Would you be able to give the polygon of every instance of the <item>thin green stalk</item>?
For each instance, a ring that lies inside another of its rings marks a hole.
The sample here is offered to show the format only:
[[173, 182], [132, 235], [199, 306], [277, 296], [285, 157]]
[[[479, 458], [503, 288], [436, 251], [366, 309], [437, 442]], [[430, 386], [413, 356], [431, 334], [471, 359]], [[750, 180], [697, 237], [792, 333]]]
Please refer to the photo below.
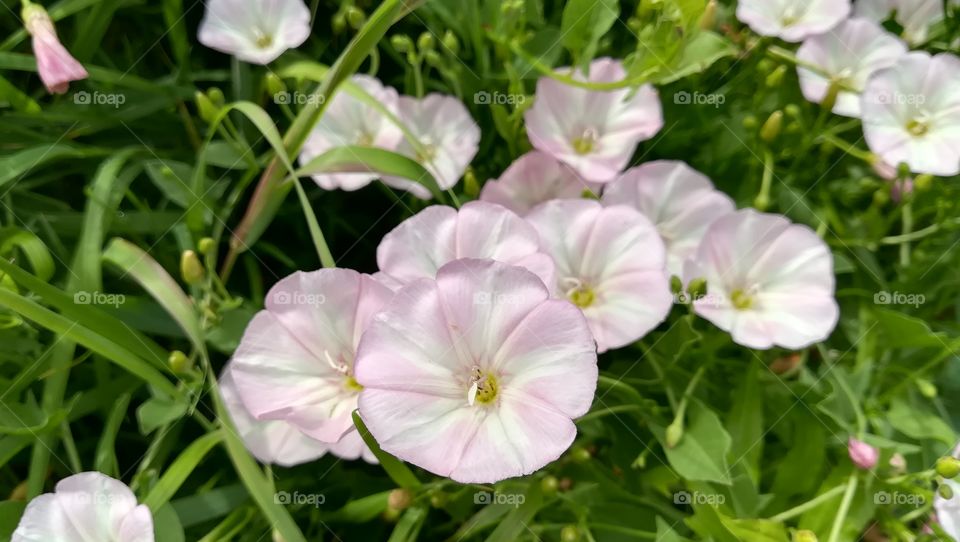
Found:
[[332, 268], [336, 267], [336, 263], [330, 251], [309, 200], [298, 178], [293, 180], [303, 210], [314, 245], [323, 267], [328, 268]]
[[833, 488], [804, 503], [789, 509], [785, 511], [770, 517], [769, 521], [783, 522], [803, 514], [807, 511], [814, 508], [827, 501], [833, 498], [845, 490], [846, 486], [842, 485]]
[[[911, 194], [903, 194], [905, 200], [902, 211], [902, 237], [907, 238], [900, 246], [899, 257], [901, 266], [905, 268], [910, 266], [911, 258], [911, 245], [909, 237], [913, 230], [913, 204]], [[901, 182], [899, 179], [897, 182]]]
[[827, 542], [838, 542], [844, 522], [847, 516], [855, 493], [858, 485], [859, 480], [858, 473], [854, 472], [850, 476], [839, 508], [830, 532]]

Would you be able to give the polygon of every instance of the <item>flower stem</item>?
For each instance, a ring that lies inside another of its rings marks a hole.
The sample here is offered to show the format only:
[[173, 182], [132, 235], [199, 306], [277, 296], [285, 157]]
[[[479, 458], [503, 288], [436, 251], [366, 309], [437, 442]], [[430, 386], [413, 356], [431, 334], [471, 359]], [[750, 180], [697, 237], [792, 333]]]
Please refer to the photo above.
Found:
[[913, 219], [912, 198], [910, 194], [904, 194], [905, 200], [902, 211], [902, 233], [901, 238], [905, 239], [900, 246], [900, 262], [901, 266], [906, 267], [910, 265], [911, 259], [910, 235], [913, 229]]
[[782, 522], [800, 515], [809, 510], [814, 508], [836, 496], [844, 490], [847, 486], [837, 486], [802, 504], [770, 517], [769, 521]]
[[857, 488], [859, 479], [858, 475], [855, 471], [849, 477], [843, 497], [837, 514], [834, 520], [827, 542], [838, 542], [843, 524], [849, 511], [852, 500]]

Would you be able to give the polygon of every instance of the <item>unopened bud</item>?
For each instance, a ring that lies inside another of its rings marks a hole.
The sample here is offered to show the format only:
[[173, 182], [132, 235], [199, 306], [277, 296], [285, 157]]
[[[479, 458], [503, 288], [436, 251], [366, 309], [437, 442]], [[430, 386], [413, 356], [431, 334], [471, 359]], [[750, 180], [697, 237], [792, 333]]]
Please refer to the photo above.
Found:
[[287, 88], [283, 80], [279, 76], [272, 72], [268, 72], [264, 79], [267, 92], [269, 96], [274, 96], [286, 92]]
[[198, 90], [195, 94], [195, 102], [200, 116], [202, 120], [209, 124], [213, 122], [217, 115], [219, 108], [217, 108], [206, 94]]
[[577, 542], [580, 538], [580, 534], [578, 528], [574, 525], [565, 525], [561, 530], [560, 534], [560, 538], [561, 542]]
[[391, 491], [388, 496], [388, 506], [396, 510], [401, 511], [409, 507], [413, 501], [413, 495], [409, 490], [402, 488], [398, 488]]
[[346, 28], [347, 24], [345, 15], [341, 12], [337, 12], [333, 17], [331, 21], [332, 27], [334, 33], [339, 33], [343, 32]]
[[787, 65], [780, 65], [767, 76], [765, 82], [767, 87], [771, 88], [775, 88], [780, 86], [788, 70]]
[[394, 49], [399, 53], [406, 53], [412, 50], [413, 46], [412, 40], [408, 36], [400, 34], [396, 34], [398, 35], [394, 35], [390, 38], [390, 42]]
[[941, 484], [938, 488], [938, 493], [943, 499], [948, 500], [952, 499], [954, 492], [950, 485], [945, 484]]
[[577, 447], [572, 450], [571, 455], [574, 462], [581, 463], [585, 463], [591, 460], [592, 457], [590, 453], [587, 449], [581, 447]]
[[424, 57], [428, 65], [438, 68], [442, 66], [442, 59], [440, 55], [437, 51], [433, 50], [428, 50], [424, 53]]
[[220, 88], [216, 87], [210, 87], [207, 91], [207, 95], [216, 107], [220, 108], [224, 106], [226, 102], [225, 96], [223, 92]]
[[801, 111], [800, 107], [796, 104], [791, 103], [785, 106], [784, 110], [787, 116], [795, 119], [801, 117]]
[[848, 453], [850, 458], [856, 467], [865, 470], [870, 470], [876, 466], [879, 456], [879, 450], [871, 445], [850, 436], [848, 443]]
[[937, 387], [933, 383], [928, 380], [924, 379], [917, 379], [915, 382], [922, 395], [927, 398], [931, 399], [937, 397], [938, 393]]
[[780, 134], [782, 126], [783, 112], [779, 110], [773, 112], [761, 128], [760, 135], [765, 142], [770, 143], [774, 141]]
[[937, 474], [945, 478], [950, 479], [954, 478], [958, 475], [960, 475], [960, 460], [956, 459], [957, 458], [947, 456], [939, 458], [936, 463], [936, 470]]
[[192, 250], [187, 250], [182, 253], [181, 257], [180, 266], [181, 276], [185, 283], [192, 285], [196, 285], [203, 281], [205, 275], [205, 271], [196, 253]]
[[758, 125], [758, 119], [753, 115], [748, 115], [743, 118], [742, 124], [746, 129], [750, 130], [755, 129]]
[[683, 290], [683, 284], [681, 279], [675, 275], [670, 276], [670, 288], [671, 292], [675, 295], [681, 293]]
[[189, 371], [190, 367], [190, 359], [181, 351], [175, 350], [170, 353], [168, 358], [168, 362], [173, 372], [179, 374]]
[[206, 255], [212, 252], [216, 245], [215, 241], [209, 237], [203, 237], [198, 243], [198, 250], [201, 254]]
[[793, 542], [818, 542], [818, 538], [814, 532], [809, 530], [797, 530], [793, 536]]
[[448, 30], [444, 34], [442, 41], [443, 45], [450, 53], [456, 55], [459, 51], [459, 42], [455, 34], [452, 31]]
[[710, 0], [707, 4], [703, 13], [699, 21], [699, 28], [706, 30], [712, 29], [715, 25], [716, 20], [717, 4], [716, 0]]
[[691, 280], [687, 287], [687, 292], [693, 300], [701, 299], [708, 293], [708, 285], [705, 279], [701, 278], [696, 278]]
[[665, 439], [665, 443], [668, 448], [673, 448], [678, 445], [684, 434], [684, 427], [682, 419], [678, 418], [666, 428]]
[[559, 487], [559, 481], [555, 476], [548, 475], [541, 480], [541, 489], [544, 494], [550, 495], [557, 492]]
[[474, 171], [473, 171], [472, 167], [468, 167], [464, 175], [464, 193], [471, 198], [476, 198], [480, 192], [480, 187]]
[[417, 44], [418, 50], [422, 52], [425, 51], [433, 50], [435, 44], [435, 40], [433, 36], [430, 32], [424, 32], [418, 37]]
[[921, 192], [928, 190], [931, 186], [934, 178], [931, 174], [923, 174], [918, 176], [914, 179], [913, 186], [916, 191]]
[[345, 16], [347, 23], [354, 29], [359, 30], [366, 21], [366, 16], [362, 11], [354, 6], [351, 6], [347, 8]]

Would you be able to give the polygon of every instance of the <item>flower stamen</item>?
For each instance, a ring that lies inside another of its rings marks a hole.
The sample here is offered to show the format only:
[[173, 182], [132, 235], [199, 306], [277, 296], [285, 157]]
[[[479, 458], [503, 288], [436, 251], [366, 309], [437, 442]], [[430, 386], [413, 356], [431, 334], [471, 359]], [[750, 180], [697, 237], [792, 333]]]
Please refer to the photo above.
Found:
[[573, 303], [582, 309], [590, 306], [594, 303], [596, 296], [594, 290], [577, 277], [568, 277], [561, 280], [565, 288], [565, 296]]
[[593, 151], [599, 138], [599, 134], [596, 128], [590, 127], [583, 131], [580, 137], [575, 138], [572, 142], [573, 149], [578, 154], [585, 155]]
[[473, 406], [478, 402], [482, 404], [488, 404], [492, 402], [496, 399], [498, 392], [498, 385], [496, 377], [491, 372], [484, 372], [478, 367], [474, 367], [471, 374], [471, 384], [467, 392], [467, 400], [469, 405]]
[[746, 291], [742, 289], [736, 289], [731, 292], [730, 298], [733, 305], [737, 310], [748, 310], [754, 306], [754, 298]]

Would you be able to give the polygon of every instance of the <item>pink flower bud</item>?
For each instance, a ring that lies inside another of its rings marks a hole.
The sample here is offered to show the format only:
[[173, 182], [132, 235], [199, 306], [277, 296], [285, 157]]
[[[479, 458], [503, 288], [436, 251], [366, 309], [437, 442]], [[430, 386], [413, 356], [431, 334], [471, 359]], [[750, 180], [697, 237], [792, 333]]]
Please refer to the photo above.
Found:
[[88, 77], [88, 73], [78, 61], [70, 55], [58, 39], [52, 20], [44, 8], [37, 4], [25, 2], [22, 12], [22, 17], [27, 31], [32, 37], [32, 45], [37, 62], [37, 68], [40, 77], [49, 92], [61, 94], [66, 92], [70, 82], [84, 79]]
[[879, 450], [850, 436], [848, 443], [848, 449], [849, 455], [852, 461], [858, 468], [866, 470], [872, 469], [877, 463], [879, 456]]

